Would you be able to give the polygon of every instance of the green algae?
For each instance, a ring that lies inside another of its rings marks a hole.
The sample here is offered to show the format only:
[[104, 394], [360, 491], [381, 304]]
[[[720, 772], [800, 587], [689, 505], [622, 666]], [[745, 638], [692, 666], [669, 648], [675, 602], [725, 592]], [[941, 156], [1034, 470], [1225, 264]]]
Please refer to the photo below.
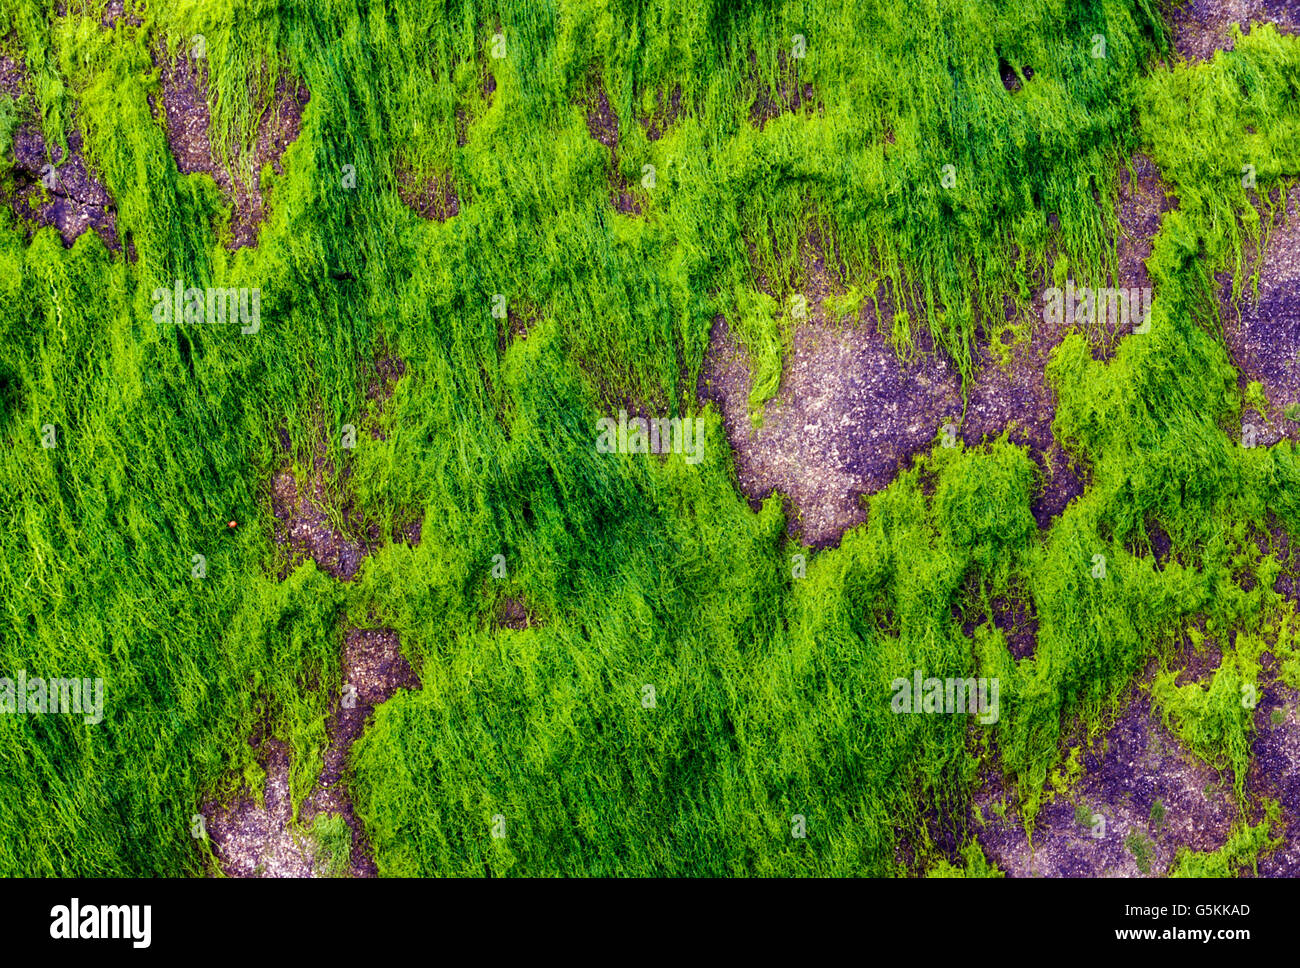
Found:
[[[384, 703], [353, 750], [351, 789], [383, 874], [990, 874], [967, 829], [971, 793], [986, 768], [1013, 781], [1031, 826], [1074, 723], [1099, 733], [1143, 669], [1188, 621], [1246, 631], [1208, 687], [1156, 679], [1154, 702], [1193, 752], [1234, 768], [1240, 800], [1250, 722], [1228, 700], [1259, 673], [1255, 642], [1288, 634], [1264, 559], [1245, 550], [1270, 513], [1300, 534], [1300, 490], [1293, 447], [1242, 448], [1236, 375], [1218, 335], [1212, 271], [1225, 268], [1246, 286], [1243, 253], [1267, 235], [1270, 193], [1300, 177], [1297, 41], [1260, 28], [1205, 66], [1165, 66], [1166, 30], [1148, 3], [927, 3], [906, 14], [892, 6], [696, 3], [154, 5], [107, 31], [87, 4], [59, 17], [33, 1], [5, 0], [6, 50], [26, 63], [47, 143], [65, 144], [73, 110], [131, 253], [111, 252], [91, 233], [66, 250], [51, 229], [33, 237], [0, 206], [0, 578], [2, 671], [103, 676], [109, 700], [105, 723], [1, 716], [0, 870], [7, 874], [199, 874], [213, 862], [189, 828], [201, 804], [258, 775], [248, 738], [259, 730], [290, 742], [295, 805], [317, 780], [345, 622], [372, 614], [398, 631], [423, 684]], [[906, 294], [892, 340], [909, 348], [922, 327], [968, 376], [977, 323], [1029, 305], [1033, 278], [1070, 265], [1082, 277], [1111, 267], [1117, 170], [1136, 149], [1149, 151], [1180, 201], [1155, 242], [1153, 326], [1099, 363], [1077, 335], [1062, 343], [1048, 372], [1060, 398], [1054, 432], [1090, 471], [1088, 488], [1045, 533], [1033, 528], [1034, 463], [1011, 442], [932, 450], [871, 500], [868, 522], [816, 556], [788, 540], [776, 497], [754, 513], [738, 494], [720, 419], [693, 396], [714, 315], [726, 314], [755, 359], [754, 407], [776, 391], [790, 334], [785, 309], [807, 280], [797, 253], [812, 223], [844, 282]], [[179, 175], [152, 100], [162, 95], [154, 51], [185, 52], [202, 36], [215, 150], [226, 161], [252, 145], [260, 112], [280, 79], [299, 78], [312, 93], [254, 249], [226, 250], [229, 204], [207, 175]], [[412, 511], [424, 520], [420, 545], [385, 544], [346, 587], [305, 563], [281, 581], [268, 497], [282, 424], [300, 470], [322, 444], [382, 533]], [[594, 453], [594, 421], [629, 403], [706, 420], [705, 461]], [[998, 677], [1003, 707], [996, 725], [890, 712], [890, 681], [925, 675]], [[261, 289], [262, 330], [153, 323], [150, 294], [174, 282]], [[1029, 589], [1040, 622], [1035, 655], [1016, 661], [991, 624], [964, 636], [952, 607], [972, 584], [988, 598], [1015, 582]], [[620, 119], [619, 173], [636, 184], [655, 166], [640, 219], [609, 207], [609, 152], [588, 134], [581, 101], [595, 75]], [[461, 202], [454, 219], [424, 223], [400, 202], [398, 171], [448, 173]], [[386, 353], [408, 364], [371, 437], [344, 452], [341, 427], [362, 422], [367, 366]], [[653, 142], [636, 119], [657, 94], [681, 89], [682, 114]], [[494, 601], [507, 591], [530, 601], [540, 621], [525, 630], [493, 628]], [[753, 124], [755, 92], [779, 104], [792, 85], [813, 85], [813, 105]], [[1172, 537], [1176, 560], [1158, 570], [1144, 547], [1152, 520]], [[492, 310], [496, 296], [539, 317], [522, 340]], [[1020, 90], [1002, 86], [1000, 60], [1019, 68]], [[1255, 165], [1257, 193], [1242, 188], [1242, 165]], [[1245, 567], [1262, 579], [1248, 592], [1235, 579]]]

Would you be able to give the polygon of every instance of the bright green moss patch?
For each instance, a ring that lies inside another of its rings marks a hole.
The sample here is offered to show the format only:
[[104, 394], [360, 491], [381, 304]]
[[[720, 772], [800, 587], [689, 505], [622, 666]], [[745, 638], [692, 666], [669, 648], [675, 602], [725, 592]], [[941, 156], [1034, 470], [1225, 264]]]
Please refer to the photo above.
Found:
[[336, 814], [321, 813], [316, 816], [310, 832], [315, 841], [315, 858], [319, 868], [330, 876], [337, 877], [346, 875], [349, 869], [352, 841], [352, 832], [342, 817]]
[[1180, 687], [1174, 686], [1172, 673], [1164, 673], [1157, 677], [1152, 689], [1156, 703], [1161, 707], [1165, 724], [1179, 735], [1195, 753], [1212, 766], [1233, 771], [1237, 796], [1243, 796], [1245, 775], [1249, 767], [1250, 745], [1258, 668], [1239, 652], [1224, 659], [1207, 685], [1193, 683]]
[[928, 877], [941, 878], [969, 878], [973, 877], [996, 878], [1006, 876], [995, 864], [989, 862], [979, 844], [973, 841], [961, 850], [961, 856], [965, 866], [957, 866], [945, 860], [938, 863], [926, 873]]
[[[1258, 643], [1281, 627], [1284, 606], [1247, 548], [1269, 514], [1300, 535], [1300, 479], [1293, 447], [1242, 448], [1237, 375], [1212, 325], [1208, 281], [1263, 233], [1267, 193], [1298, 177], [1297, 41], [1259, 29], [1207, 66], [1159, 68], [1166, 31], [1146, 2], [1070, 2], [798, 5], [378, 4], [361, 20], [350, 6], [151, 5], [141, 27], [5, 0], [6, 51], [27, 63], [48, 143], [62, 143], [73, 115], [116, 208], [122, 253], [85, 234], [70, 248], [0, 212], [0, 674], [102, 676], [108, 713], [96, 727], [71, 718], [0, 716], [0, 747], [14, 777], [0, 792], [0, 871], [7, 874], [203, 874], [213, 860], [189, 830], [199, 803], [260, 781], [249, 736], [265, 732], [291, 744], [294, 804], [316, 783], [340, 672], [341, 623], [363, 616], [396, 629], [423, 685], [383, 704], [353, 751], [349, 787], [384, 874], [998, 875], [967, 828], [972, 790], [987, 770], [1007, 776], [1031, 825], [1054, 773], [1069, 785], [1068, 736], [1102, 732], [1135, 678], [1195, 618], [1239, 643], [1210, 683], [1154, 682], [1156, 704], [1195, 754], [1233, 767], [1242, 804], [1250, 725], [1239, 689], [1260, 679]], [[755, 408], [776, 392], [790, 338], [789, 299], [807, 279], [799, 245], [815, 225], [848, 314], [891, 291], [903, 296], [887, 337], [908, 350], [925, 331], [969, 375], [977, 324], [1030, 306], [1037, 274], [1098, 275], [1111, 264], [1118, 167], [1139, 148], [1150, 152], [1180, 199], [1156, 243], [1153, 325], [1096, 362], [1079, 336], [1062, 343], [1048, 373], [1060, 399], [1054, 430], [1086, 470], [1088, 489], [1043, 533], [1030, 513], [1039, 474], [1029, 454], [1003, 438], [974, 449], [935, 447], [870, 500], [869, 520], [817, 555], [788, 541], [778, 496], [754, 512], [739, 495], [721, 420], [694, 397], [713, 317], [724, 314], [753, 355]], [[284, 77], [300, 78], [312, 95], [254, 247], [226, 251], [224, 199], [208, 175], [179, 175], [152, 99], [161, 94], [153, 51], [190, 52], [203, 37], [214, 146], [227, 159], [257, 132], [253, 108]], [[381, 535], [414, 514], [424, 523], [417, 547], [382, 540], [353, 583], [339, 583], [309, 563], [281, 575], [286, 553], [273, 542], [269, 482], [286, 461], [308, 468], [321, 446]], [[626, 408], [702, 420], [705, 458], [595, 452], [596, 421]], [[154, 321], [154, 290], [182, 285], [260, 289], [260, 329]], [[892, 683], [923, 677], [998, 680], [996, 719], [894, 712]], [[964, 634], [953, 608], [972, 589], [991, 598], [1015, 586], [1031, 597], [1040, 624], [1033, 657], [1015, 660], [997, 627]], [[619, 173], [640, 187], [646, 164], [657, 172], [639, 217], [609, 205], [609, 151], [589, 134], [581, 102], [597, 75], [619, 120]], [[420, 219], [397, 192], [399, 171], [445, 173], [458, 188], [459, 213], [441, 222]], [[755, 90], [777, 104], [788, 84], [813, 85], [812, 106], [753, 123]], [[680, 91], [681, 112], [653, 142], [639, 120], [661, 92]], [[380, 356], [406, 363], [381, 412], [365, 391]], [[539, 619], [524, 629], [495, 627], [501, 595], [520, 598]], [[1162, 569], [1142, 547], [1151, 521], [1169, 533], [1174, 554]], [[1002, 86], [1000, 60], [1022, 69], [1019, 91]], [[344, 864], [337, 827], [315, 835]], [[370, 413], [379, 433], [342, 444]], [[1239, 186], [1246, 162], [1256, 164], [1256, 196]], [[1293, 632], [1282, 669], [1296, 680]]]

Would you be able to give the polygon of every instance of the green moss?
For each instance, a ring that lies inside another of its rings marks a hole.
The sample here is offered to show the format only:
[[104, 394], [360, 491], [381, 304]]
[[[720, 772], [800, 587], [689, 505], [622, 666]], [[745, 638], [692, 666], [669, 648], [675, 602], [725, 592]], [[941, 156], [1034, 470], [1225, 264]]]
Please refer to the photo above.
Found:
[[1244, 408], [1252, 409], [1260, 416], [1266, 418], [1269, 407], [1268, 401], [1264, 394], [1262, 384], [1258, 381], [1252, 381], [1248, 384], [1244, 395], [1243, 404]]
[[1155, 845], [1150, 838], [1139, 832], [1132, 832], [1125, 838], [1125, 846], [1133, 857], [1140, 872], [1145, 875], [1149, 875], [1152, 870], [1152, 862], [1154, 858]]
[[[109, 250], [92, 233], [70, 248], [0, 212], [0, 602], [0, 667], [36, 675], [102, 675], [107, 685], [105, 724], [0, 716], [0, 744], [17, 772], [0, 797], [3, 874], [202, 874], [212, 862], [188, 831], [199, 804], [259, 782], [248, 736], [261, 731], [291, 743], [293, 801], [300, 806], [319, 774], [328, 712], [341, 684], [341, 625], [371, 615], [397, 630], [424, 686], [383, 704], [353, 752], [351, 788], [383, 874], [888, 875], [947, 869], [943, 844], [971, 843], [965, 820], [977, 776], [1001, 769], [1033, 823], [1054, 772], [1067, 782], [1077, 734], [1096, 738], [1145, 666], [1186, 622], [1252, 634], [1281, 604], [1268, 583], [1242, 589], [1252, 535], [1269, 513], [1300, 534], [1300, 477], [1291, 445], [1243, 449], [1232, 429], [1243, 404], [1209, 296], [1217, 268], [1246, 283], [1242, 254], [1266, 232], [1267, 194], [1297, 178], [1296, 41], [1259, 27], [1207, 66], [1162, 66], [1167, 31], [1145, 2], [939, 2], [919, 12], [887, 4], [452, 4], [384, 3], [361, 22], [353, 5], [152, 4], [144, 25], [100, 29], [97, 12], [2, 0], [10, 49], [26, 61], [48, 142], [64, 142], [73, 109], [132, 255]], [[694, 397], [714, 316], [724, 314], [753, 358], [755, 411], [776, 392], [792, 332], [788, 299], [807, 283], [799, 245], [815, 227], [845, 315], [904, 294], [887, 336], [906, 353], [930, 337], [969, 376], [977, 324], [1027, 309], [1039, 273], [1097, 277], [1115, 262], [1113, 201], [1121, 163], [1146, 149], [1180, 200], [1155, 243], [1153, 326], [1098, 362], [1076, 335], [1052, 359], [1057, 435], [1088, 472], [1088, 489], [1044, 532], [1031, 516], [1038, 470], [1009, 440], [928, 452], [870, 501], [869, 518], [793, 577], [779, 496], [753, 512], [738, 492], [719, 417]], [[266, 93], [293, 77], [312, 92], [254, 247], [228, 252], [229, 206], [208, 175], [179, 175], [154, 105], [161, 93], [152, 51], [185, 49], [204, 36], [213, 142], [221, 158], [253, 143]], [[274, 542], [268, 485], [284, 463], [311, 468], [320, 442], [378, 534], [413, 515], [424, 521], [419, 546], [384, 542], [348, 585], [286, 560]], [[1259, 679], [1258, 648], [1240, 645], [1208, 685], [1156, 680], [1152, 697], [1192, 750], [1245, 776], [1251, 722], [1233, 692]], [[636, 406], [705, 420], [705, 461], [594, 453], [595, 420]], [[259, 286], [262, 332], [153, 323], [151, 293], [180, 279], [193, 286]], [[923, 674], [998, 678], [998, 722], [890, 712], [890, 682]], [[579, 103], [598, 75], [620, 120], [620, 174], [658, 171], [638, 219], [610, 208], [610, 152], [590, 137]], [[953, 607], [996, 597], [1025, 588], [1039, 619], [1035, 655], [1016, 662], [993, 624], [965, 636]], [[454, 219], [425, 223], [400, 201], [397, 171], [447, 172], [461, 202]], [[524, 631], [494, 628], [489, 562], [504, 554], [512, 586], [545, 620]], [[775, 99], [792, 80], [813, 85], [813, 108], [751, 124], [756, 92]], [[634, 109], [680, 87], [682, 113], [659, 140], [649, 141]], [[365, 399], [371, 362], [387, 354], [408, 364], [382, 414]], [[1151, 520], [1169, 532], [1175, 556], [1160, 570], [1141, 548]], [[343, 451], [338, 431], [370, 408], [382, 433]], [[495, 294], [535, 319], [524, 340], [491, 312]], [[1015, 94], [1001, 86], [999, 59], [1035, 72]], [[793, 33], [808, 37], [808, 57], [781, 63]], [[1240, 188], [1239, 168], [1257, 158], [1258, 194]], [[1086, 40], [1105, 33], [1108, 57], [1094, 59]], [[191, 578], [192, 555], [206, 556], [207, 578]], [[490, 56], [499, 23], [508, 56]], [[991, 870], [964, 853], [966, 874]]]
[[932, 878], [1000, 878], [1005, 876], [1004, 872], [994, 863], [988, 860], [978, 843], [971, 841], [960, 851], [964, 866], [957, 866], [946, 860], [938, 862], [925, 875]]
[[310, 832], [315, 844], [314, 857], [317, 870], [324, 872], [327, 876], [338, 877], [346, 876], [350, 868], [352, 841], [352, 833], [344, 818], [337, 814], [319, 813], [314, 819]]
[[1151, 804], [1149, 819], [1152, 830], [1159, 831], [1164, 824], [1167, 812], [1163, 800], [1157, 799]]

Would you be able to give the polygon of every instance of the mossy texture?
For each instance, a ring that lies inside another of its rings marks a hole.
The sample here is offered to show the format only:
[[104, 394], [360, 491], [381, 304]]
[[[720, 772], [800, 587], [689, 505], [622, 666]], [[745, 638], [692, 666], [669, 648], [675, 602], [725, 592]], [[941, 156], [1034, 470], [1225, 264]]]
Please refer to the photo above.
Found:
[[[970, 797], [984, 771], [1003, 772], [1032, 824], [1076, 725], [1096, 735], [1141, 670], [1194, 624], [1222, 642], [1225, 661], [1209, 683], [1154, 682], [1152, 701], [1193, 752], [1233, 770], [1244, 816], [1251, 722], [1240, 687], [1260, 683], [1264, 644], [1296, 675], [1295, 624], [1253, 539], [1273, 522], [1300, 536], [1300, 466], [1293, 446], [1242, 447], [1242, 394], [1220, 335], [1213, 271], [1249, 284], [1244, 257], [1270, 227], [1269, 193], [1300, 177], [1300, 43], [1261, 27], [1204, 66], [1171, 65], [1166, 27], [1148, 0], [928, 0], [922, 3], [502, 2], [134, 3], [111, 29], [95, 4], [0, 0], [1, 51], [26, 65], [47, 144], [64, 144], [74, 123], [115, 206], [120, 251], [88, 232], [69, 248], [0, 208], [0, 675], [103, 677], [105, 721], [0, 715], [0, 874], [202, 875], [215, 861], [190, 824], [201, 803], [259, 781], [249, 736], [266, 732], [291, 744], [295, 801], [316, 781], [347, 623], [394, 627], [423, 684], [384, 703], [353, 750], [350, 789], [384, 875], [997, 875], [971, 837]], [[923, 332], [969, 376], [980, 325], [1032, 307], [1035, 281], [1063, 268], [1097, 278], [1112, 265], [1118, 170], [1139, 149], [1151, 154], [1180, 201], [1155, 242], [1153, 325], [1097, 362], [1080, 335], [1060, 345], [1048, 373], [1060, 399], [1054, 431], [1088, 473], [1087, 491], [1043, 532], [1030, 513], [1038, 472], [1028, 453], [1005, 438], [967, 449], [936, 444], [871, 500], [868, 521], [816, 555], [789, 540], [778, 496], [754, 512], [738, 493], [721, 420], [695, 396], [713, 317], [726, 314], [755, 358], [754, 404], [774, 394], [789, 341], [788, 297], [805, 281], [799, 245], [815, 227], [854, 307], [892, 292], [905, 312], [888, 337], [904, 348]], [[179, 174], [161, 120], [159, 56], [186, 56], [203, 37], [214, 153], [246, 158], [265, 101], [287, 77], [309, 90], [300, 136], [261, 174], [269, 208], [255, 247], [228, 249], [230, 204], [207, 174]], [[321, 445], [379, 534], [414, 515], [424, 522], [419, 545], [385, 542], [346, 585], [303, 563], [284, 576], [268, 498], [285, 426], [294, 467], [310, 468]], [[625, 407], [704, 420], [705, 460], [595, 452], [595, 422]], [[926, 675], [999, 677], [999, 721], [892, 713], [889, 683], [920, 668]], [[187, 285], [260, 288], [261, 330], [154, 322], [152, 292]], [[1017, 661], [992, 623], [965, 635], [953, 607], [972, 587], [991, 597], [1015, 585], [1031, 594], [1039, 622], [1035, 654]], [[588, 133], [583, 106], [599, 84], [619, 119], [618, 172], [640, 200], [640, 216], [610, 206], [611, 153]], [[401, 172], [450, 179], [460, 210], [445, 221], [424, 221], [398, 195]], [[381, 411], [365, 395], [374, 361], [392, 355], [407, 366]], [[504, 594], [529, 602], [529, 628], [499, 629], [491, 620]], [[750, 111], [808, 85], [813, 97], [759, 125]], [[1258, 828], [1244, 827], [1223, 857], [1182, 862], [1236, 867]], [[18, 109], [0, 96], [1, 184]], [[655, 141], [642, 123], [678, 92], [680, 110]], [[1147, 539], [1151, 521], [1171, 536], [1174, 557], [1157, 569]], [[377, 427], [344, 449], [343, 425]]]

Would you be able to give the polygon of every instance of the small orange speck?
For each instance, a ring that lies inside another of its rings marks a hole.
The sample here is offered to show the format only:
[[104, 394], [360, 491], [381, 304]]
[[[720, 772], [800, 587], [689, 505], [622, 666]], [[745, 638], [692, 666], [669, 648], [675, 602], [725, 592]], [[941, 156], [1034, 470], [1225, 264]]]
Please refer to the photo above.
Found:
[[237, 527], [237, 521], [232, 520], [227, 523], [229, 528], [233, 529]]

